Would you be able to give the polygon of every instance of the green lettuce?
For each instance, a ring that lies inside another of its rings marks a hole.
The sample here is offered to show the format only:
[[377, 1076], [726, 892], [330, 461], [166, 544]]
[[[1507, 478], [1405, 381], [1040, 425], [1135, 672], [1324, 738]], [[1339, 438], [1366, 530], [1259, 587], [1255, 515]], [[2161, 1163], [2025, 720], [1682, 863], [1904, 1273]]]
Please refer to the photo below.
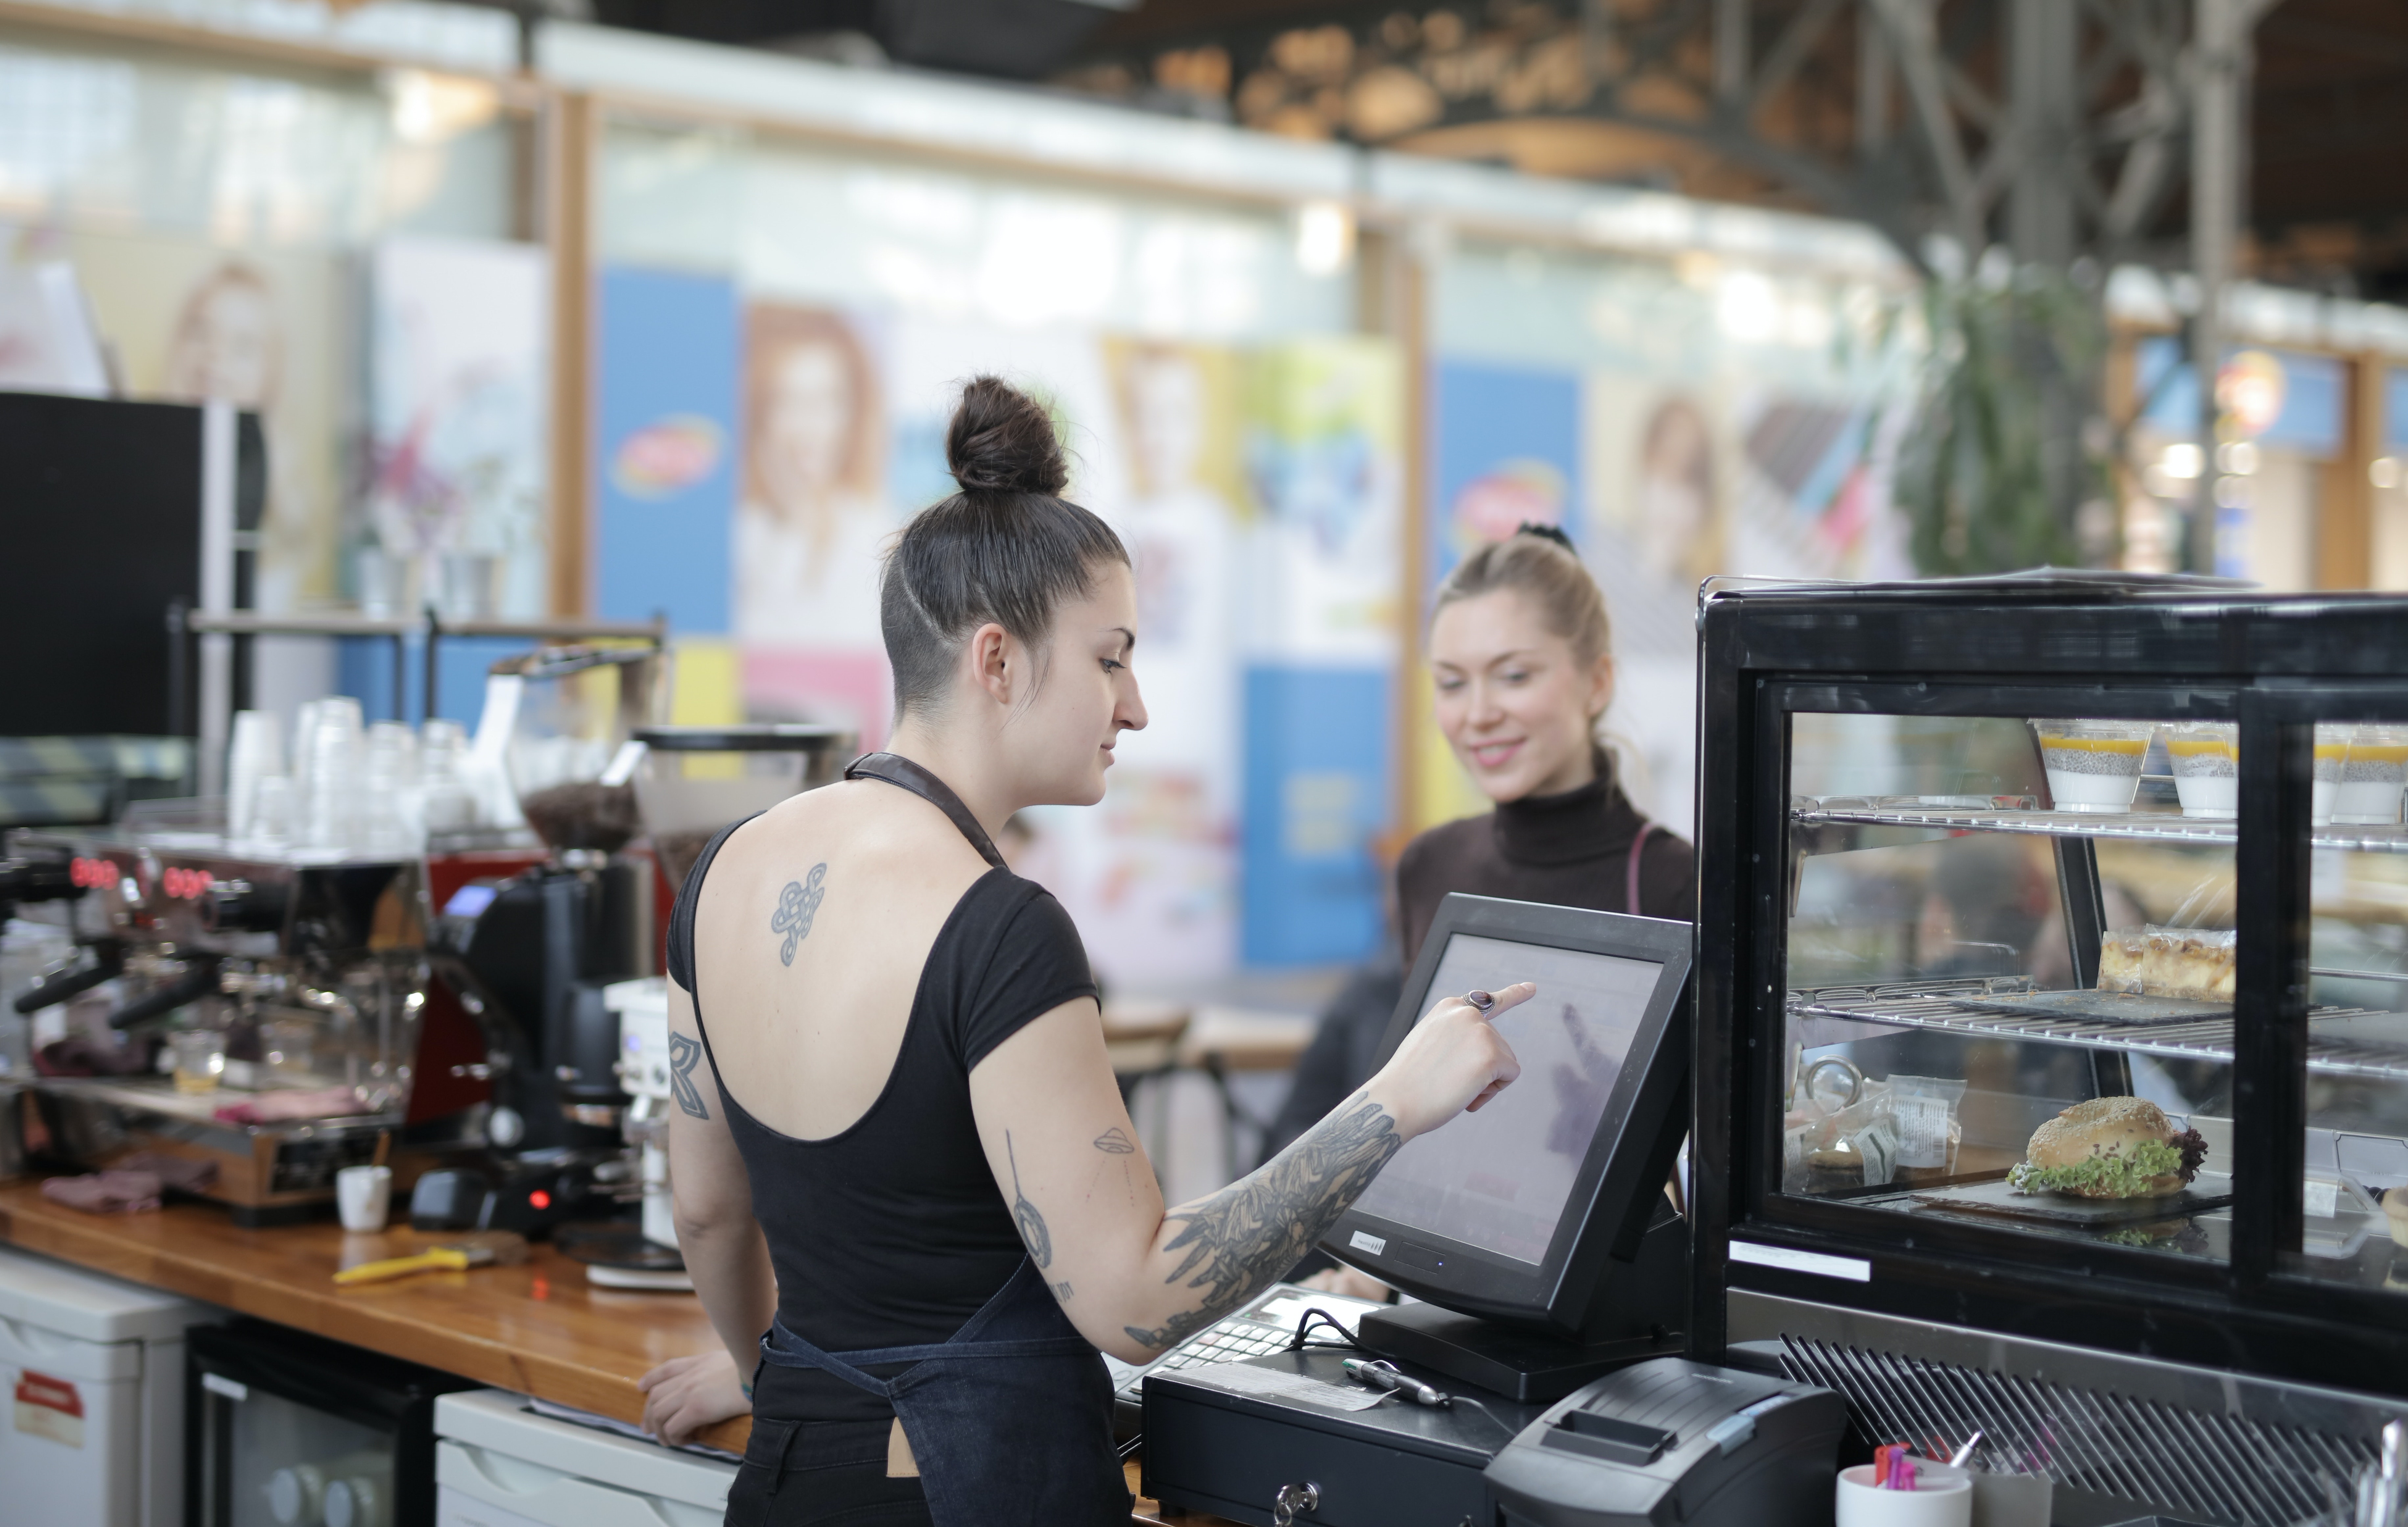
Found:
[[2018, 1192], [2029, 1193], [2054, 1191], [2102, 1197], [2128, 1197], [2141, 1195], [2154, 1177], [2184, 1172], [2184, 1152], [2172, 1144], [2149, 1140], [2137, 1146], [2128, 1156], [2100, 1154], [2064, 1166], [2040, 1167], [2026, 1162], [2011, 1169], [2007, 1181]]

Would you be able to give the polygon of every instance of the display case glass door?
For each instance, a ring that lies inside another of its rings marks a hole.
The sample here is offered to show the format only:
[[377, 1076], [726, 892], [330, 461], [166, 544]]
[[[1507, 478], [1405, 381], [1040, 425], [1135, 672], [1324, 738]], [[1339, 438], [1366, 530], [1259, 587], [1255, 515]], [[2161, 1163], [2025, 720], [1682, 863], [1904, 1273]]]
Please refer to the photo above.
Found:
[[[2166, 705], [2162, 695], [2101, 706], [2097, 695], [2020, 697], [2060, 714], [1883, 713], [1870, 686], [1867, 709], [1788, 711], [1788, 878], [1777, 1193], [1788, 1202], [1909, 1219], [1925, 1239], [1974, 1245], [1990, 1236], [2141, 1252], [2215, 1270], [2231, 1259], [2236, 828], [2231, 780], [2178, 770], [2191, 738], [2230, 734], [2231, 693], [2189, 692], [2175, 721], [2116, 712]], [[1919, 701], [1953, 713], [1984, 704], [1979, 691]]]

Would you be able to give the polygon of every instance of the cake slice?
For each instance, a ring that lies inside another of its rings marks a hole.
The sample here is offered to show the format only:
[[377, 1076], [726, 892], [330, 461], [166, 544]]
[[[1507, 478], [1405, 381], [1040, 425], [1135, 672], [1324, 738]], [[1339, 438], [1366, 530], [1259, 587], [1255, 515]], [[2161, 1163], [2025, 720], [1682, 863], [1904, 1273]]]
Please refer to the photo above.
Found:
[[2233, 999], [2236, 941], [2231, 930], [2179, 929], [2147, 925], [2141, 928], [2111, 931], [2102, 937], [2098, 990], [2164, 997], [2229, 1002]]

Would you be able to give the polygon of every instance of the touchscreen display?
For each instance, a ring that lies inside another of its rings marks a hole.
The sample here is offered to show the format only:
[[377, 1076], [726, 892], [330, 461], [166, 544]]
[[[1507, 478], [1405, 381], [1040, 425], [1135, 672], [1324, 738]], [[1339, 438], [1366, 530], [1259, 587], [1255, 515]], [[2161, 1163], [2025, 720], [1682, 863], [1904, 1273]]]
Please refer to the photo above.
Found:
[[1459, 934], [1452, 936], [1433, 977], [1421, 1016], [1447, 998], [1475, 989], [1496, 990], [1525, 979], [1537, 983], [1537, 995], [1494, 1020], [1523, 1068], [1518, 1079], [1476, 1113], [1466, 1113], [1401, 1147], [1355, 1206], [1368, 1214], [1531, 1264], [1542, 1262], [1663, 967], [1655, 963]]

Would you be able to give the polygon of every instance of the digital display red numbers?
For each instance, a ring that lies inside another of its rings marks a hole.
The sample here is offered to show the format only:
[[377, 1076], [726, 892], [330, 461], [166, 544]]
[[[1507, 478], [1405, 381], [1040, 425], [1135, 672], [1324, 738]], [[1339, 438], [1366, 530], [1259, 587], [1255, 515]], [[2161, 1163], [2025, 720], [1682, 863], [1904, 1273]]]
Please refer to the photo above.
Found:
[[171, 867], [165, 869], [162, 878], [163, 889], [169, 898], [197, 900], [206, 894], [213, 882], [213, 877], [206, 870]]
[[77, 857], [70, 862], [70, 878], [72, 885], [83, 889], [99, 889], [113, 885], [117, 878], [117, 870], [111, 863], [106, 860]]

